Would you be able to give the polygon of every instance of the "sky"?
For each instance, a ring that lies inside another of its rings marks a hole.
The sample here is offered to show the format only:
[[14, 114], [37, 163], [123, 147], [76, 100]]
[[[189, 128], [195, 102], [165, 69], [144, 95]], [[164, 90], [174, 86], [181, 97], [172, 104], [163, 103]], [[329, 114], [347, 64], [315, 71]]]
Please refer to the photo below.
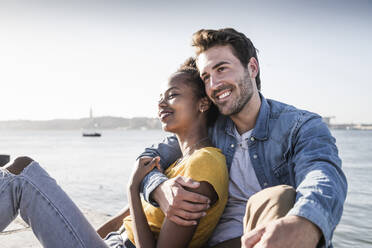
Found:
[[156, 117], [160, 87], [188, 56], [192, 56], [191, 35], [201, 28], [217, 28], [231, 27], [246, 34], [258, 48], [263, 96], [277, 100], [326, 116], [334, 116], [333, 123], [372, 123], [372, 80], [370, 75], [372, 67], [372, 0], [344, 1], [319, 0], [275, 1], [147, 1], [102, 1], [63, 0], [34, 1], [0, 0], [0, 120], [41, 120], [88, 117], [91, 107], [95, 116], [143, 117]]

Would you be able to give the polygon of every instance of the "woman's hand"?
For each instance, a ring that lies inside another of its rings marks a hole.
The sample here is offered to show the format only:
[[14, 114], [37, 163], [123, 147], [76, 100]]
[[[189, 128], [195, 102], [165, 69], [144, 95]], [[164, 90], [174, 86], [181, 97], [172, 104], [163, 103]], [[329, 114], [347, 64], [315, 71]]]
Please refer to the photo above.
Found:
[[161, 167], [159, 163], [160, 159], [160, 157], [156, 157], [154, 158], [150, 158], [144, 159], [144, 158], [137, 162], [136, 163], [135, 168], [132, 174], [128, 185], [128, 189], [131, 190], [139, 190], [140, 185], [144, 177], [155, 167], [159, 170], [162, 171]]

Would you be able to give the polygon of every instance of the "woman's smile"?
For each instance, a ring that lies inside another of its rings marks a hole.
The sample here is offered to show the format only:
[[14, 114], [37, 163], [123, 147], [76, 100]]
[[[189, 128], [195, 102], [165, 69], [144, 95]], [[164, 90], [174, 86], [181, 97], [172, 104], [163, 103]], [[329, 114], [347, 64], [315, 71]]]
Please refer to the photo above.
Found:
[[159, 109], [159, 111], [158, 115], [161, 121], [162, 122], [166, 122], [167, 117], [168, 117], [173, 114], [173, 111], [172, 111], [168, 109]]

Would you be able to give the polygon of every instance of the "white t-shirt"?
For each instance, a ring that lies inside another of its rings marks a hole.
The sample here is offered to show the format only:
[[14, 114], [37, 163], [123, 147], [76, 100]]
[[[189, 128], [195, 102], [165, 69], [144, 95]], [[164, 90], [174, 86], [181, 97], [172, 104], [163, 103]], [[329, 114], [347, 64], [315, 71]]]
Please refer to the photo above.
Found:
[[241, 135], [238, 132], [235, 127], [234, 133], [237, 140], [237, 145], [229, 173], [229, 194], [228, 201], [223, 214], [208, 243], [209, 247], [227, 240], [243, 236], [243, 220], [246, 208], [246, 204], [250, 196], [262, 189], [257, 178], [249, 156], [248, 144], [252, 131], [252, 129]]

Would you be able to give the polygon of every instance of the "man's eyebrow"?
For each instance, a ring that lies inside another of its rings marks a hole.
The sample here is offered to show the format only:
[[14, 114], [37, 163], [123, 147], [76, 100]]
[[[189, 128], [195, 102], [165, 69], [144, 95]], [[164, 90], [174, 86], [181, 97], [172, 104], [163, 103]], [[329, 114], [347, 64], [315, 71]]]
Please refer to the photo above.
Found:
[[[218, 63], [213, 66], [212, 69], [213, 70], [224, 64], [230, 64], [230, 63], [226, 61], [222, 61]], [[201, 77], [202, 77], [207, 73], [205, 72], [203, 73], [202, 73]]]

